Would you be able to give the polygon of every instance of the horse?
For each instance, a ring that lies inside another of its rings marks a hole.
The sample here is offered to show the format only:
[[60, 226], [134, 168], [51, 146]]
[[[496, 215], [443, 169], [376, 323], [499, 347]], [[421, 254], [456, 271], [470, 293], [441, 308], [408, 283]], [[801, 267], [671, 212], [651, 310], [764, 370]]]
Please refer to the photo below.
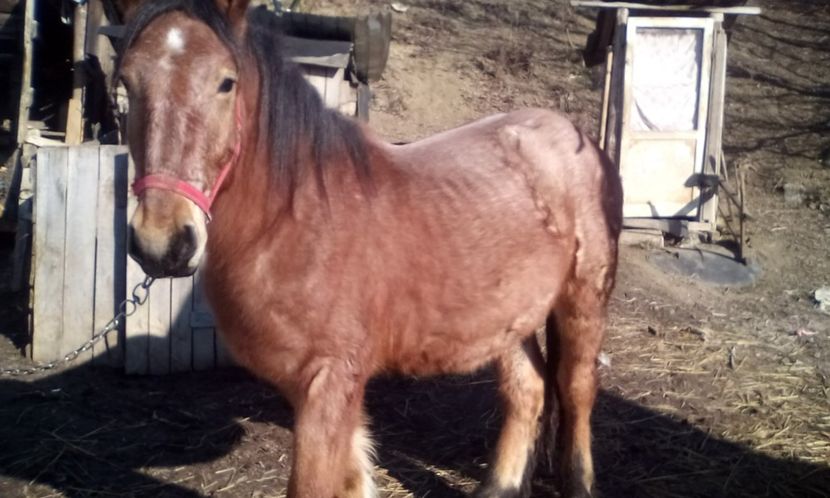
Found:
[[[132, 188], [139, 201], [129, 223], [129, 252], [150, 277], [189, 276], [202, 264], [205, 290], [229, 351], [238, 363], [277, 388], [294, 409], [293, 458], [287, 493], [291, 498], [374, 497], [373, 449], [363, 405], [367, 381], [381, 372], [420, 376], [470, 372], [495, 364], [504, 419], [488, 474], [475, 493], [480, 497], [526, 496], [541, 440], [556, 448], [564, 497], [588, 497], [594, 492], [590, 418], [597, 391], [597, 365], [617, 264], [617, 245], [622, 222], [622, 189], [617, 168], [588, 137], [561, 114], [531, 108], [493, 116], [405, 145], [389, 145], [364, 124], [327, 109], [296, 66], [283, 57], [277, 17], [248, 8], [248, 0], [165, 0], [148, 2], [130, 14], [117, 73], [130, 99], [125, 131], [137, 178]], [[546, 326], [547, 358], [534, 331]]]

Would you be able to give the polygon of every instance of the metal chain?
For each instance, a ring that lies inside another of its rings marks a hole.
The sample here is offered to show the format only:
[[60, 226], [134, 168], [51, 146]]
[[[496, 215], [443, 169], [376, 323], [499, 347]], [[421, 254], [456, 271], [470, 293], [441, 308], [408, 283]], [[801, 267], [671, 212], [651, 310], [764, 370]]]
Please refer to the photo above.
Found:
[[71, 362], [94, 345], [106, 337], [111, 331], [116, 330], [125, 319], [136, 312], [139, 306], [143, 305], [149, 296], [149, 288], [155, 279], [148, 276], [133, 288], [131, 295], [119, 304], [119, 312], [98, 332], [79, 347], [67, 354], [63, 358], [47, 363], [25, 368], [18, 368], [0, 369], [0, 377], [7, 376], [25, 376], [50, 370], [60, 365]]

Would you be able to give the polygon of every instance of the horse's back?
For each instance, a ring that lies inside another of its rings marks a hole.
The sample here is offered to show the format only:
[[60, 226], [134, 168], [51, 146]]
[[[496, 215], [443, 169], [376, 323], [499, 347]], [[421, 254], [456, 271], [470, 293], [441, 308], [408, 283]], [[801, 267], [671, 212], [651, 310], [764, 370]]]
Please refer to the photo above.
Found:
[[489, 180], [501, 185], [502, 179], [518, 175], [522, 181], [524, 193], [533, 197], [537, 212], [541, 211], [548, 223], [546, 230], [563, 234], [576, 228], [574, 223], [607, 224], [610, 231], [609, 238], [615, 238], [621, 224], [622, 191], [616, 168], [602, 151], [563, 114], [544, 109], [524, 109], [490, 116], [407, 145], [392, 147], [390, 153], [395, 159], [413, 169], [426, 170], [422, 174], [433, 175], [441, 181], [454, 178], [475, 177], [484, 184]]
[[[542, 325], [573, 269], [576, 253], [584, 216], [601, 216], [598, 184], [605, 172], [596, 148], [566, 118], [544, 110], [527, 110], [492, 116], [405, 146], [387, 146], [388, 167], [400, 175], [392, 187], [381, 189], [373, 202], [372, 241], [368, 244], [366, 265], [378, 265], [372, 273], [376, 289], [396, 288], [393, 302], [383, 302], [378, 316], [393, 317], [388, 356], [397, 369], [424, 374], [420, 369], [455, 371], [473, 368]], [[411, 354], [412, 350], [430, 351], [429, 361]], [[430, 347], [433, 342], [444, 347]]]

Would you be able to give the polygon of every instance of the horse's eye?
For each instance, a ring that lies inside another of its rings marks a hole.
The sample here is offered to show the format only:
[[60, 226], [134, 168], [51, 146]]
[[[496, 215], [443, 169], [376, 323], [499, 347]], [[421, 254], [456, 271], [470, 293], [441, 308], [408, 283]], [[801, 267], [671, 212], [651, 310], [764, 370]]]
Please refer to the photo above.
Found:
[[218, 89], [219, 94], [220, 93], [227, 93], [231, 91], [233, 89], [235, 82], [232, 78], [225, 78], [220, 85]]

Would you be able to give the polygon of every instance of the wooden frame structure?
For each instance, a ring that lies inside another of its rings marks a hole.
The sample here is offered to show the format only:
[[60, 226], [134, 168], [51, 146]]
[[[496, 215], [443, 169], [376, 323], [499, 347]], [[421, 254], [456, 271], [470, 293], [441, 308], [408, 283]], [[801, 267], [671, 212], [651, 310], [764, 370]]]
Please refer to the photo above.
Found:
[[[718, 197], [723, 169], [721, 148], [726, 74], [727, 38], [724, 26], [725, 16], [761, 14], [760, 8], [747, 6], [731, 7], [688, 5], [665, 5], [641, 3], [586, 0], [571, 0], [571, 6], [588, 8], [611, 9], [615, 16], [601, 16], [597, 31], [600, 40], [597, 44], [605, 50], [606, 74], [599, 134], [601, 145], [619, 166], [626, 193], [624, 212], [626, 227], [656, 229], [678, 236], [684, 236], [690, 231], [701, 232], [711, 238], [717, 231]], [[636, 105], [635, 70], [638, 33], [644, 30], [663, 30], [678, 33], [697, 31], [700, 35], [700, 42], [696, 48], [697, 66], [696, 115], [694, 125], [686, 129], [637, 129], [637, 124], [633, 118]], [[686, 155], [679, 153], [685, 147]]]

